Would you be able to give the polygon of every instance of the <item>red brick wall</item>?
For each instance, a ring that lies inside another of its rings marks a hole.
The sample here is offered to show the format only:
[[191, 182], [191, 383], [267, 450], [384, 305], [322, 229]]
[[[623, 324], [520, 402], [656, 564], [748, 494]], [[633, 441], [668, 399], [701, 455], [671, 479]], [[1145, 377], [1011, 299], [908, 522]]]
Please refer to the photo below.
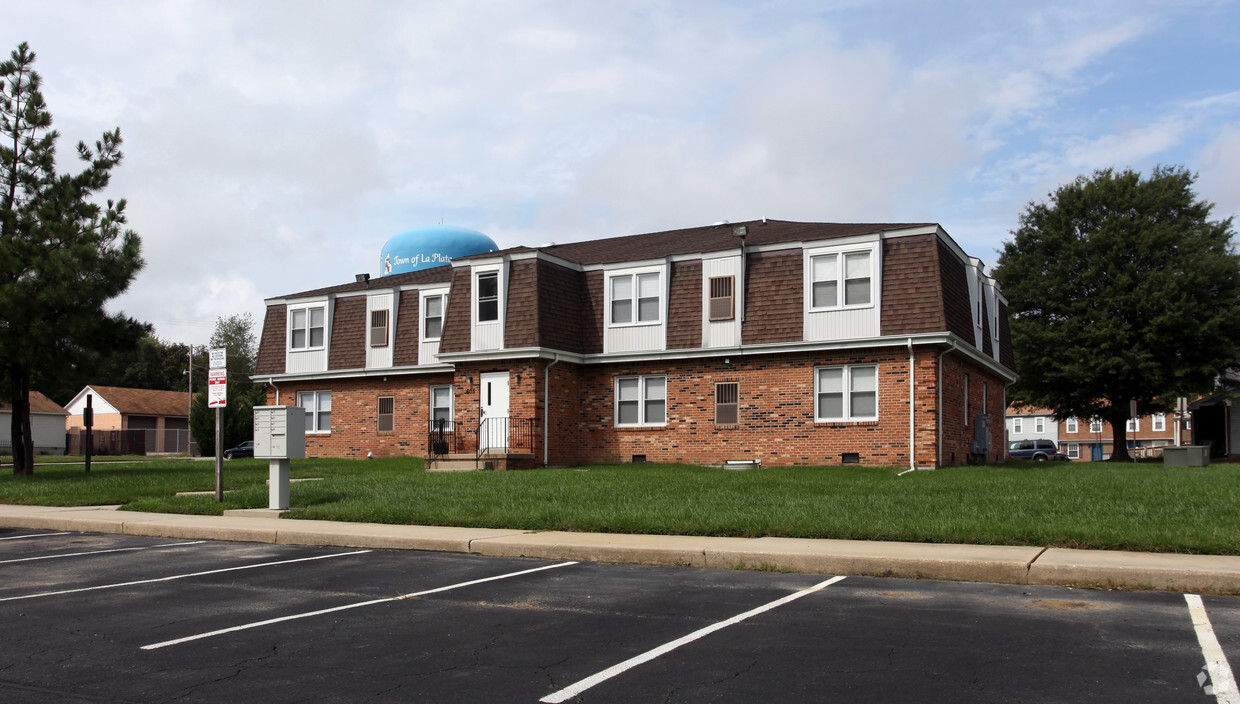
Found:
[[[332, 391], [332, 430], [325, 434], [306, 434], [307, 457], [331, 457], [364, 458], [370, 451], [377, 457], [403, 456], [425, 457], [429, 415], [429, 386], [453, 383], [451, 373], [425, 376], [335, 380], [330, 382], [310, 382], [280, 384], [278, 400], [275, 388], [268, 388], [267, 404], [296, 405], [298, 391]], [[378, 397], [394, 396], [394, 431], [381, 433], [377, 429]]]
[[[970, 463], [970, 452], [974, 435], [976, 416], [986, 410], [991, 448], [986, 462], [994, 462], [1006, 456], [1004, 441], [1005, 437], [1004, 381], [956, 352], [943, 355], [942, 395], [943, 419], [942, 449], [939, 460], [942, 466], [961, 465]], [[967, 385], [968, 397], [968, 417], [966, 421], [965, 391]]]

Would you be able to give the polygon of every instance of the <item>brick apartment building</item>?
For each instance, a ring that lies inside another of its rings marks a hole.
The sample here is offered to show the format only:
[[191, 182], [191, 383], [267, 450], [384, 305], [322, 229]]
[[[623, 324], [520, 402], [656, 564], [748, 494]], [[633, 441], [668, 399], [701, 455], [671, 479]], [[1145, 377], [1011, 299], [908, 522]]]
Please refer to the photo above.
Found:
[[[1013, 406], [1007, 412], [1008, 442], [1029, 439], [1047, 439], [1055, 441], [1060, 450], [1072, 460], [1087, 461], [1100, 461], [1109, 459], [1114, 449], [1114, 432], [1110, 423], [1099, 419], [1090, 420], [1073, 418], [1058, 422], [1049, 409]], [[1191, 426], [1185, 414], [1169, 413], [1148, 414], [1127, 421], [1126, 438], [1130, 455], [1135, 457], [1158, 456], [1163, 447], [1186, 444], [1191, 440]]]
[[535, 466], [647, 461], [713, 464], [756, 460], [768, 465], [858, 464], [926, 468], [959, 463], [1004, 458], [1005, 386], [1015, 380], [1005, 302], [994, 281], [936, 224], [833, 224], [763, 220], [531, 248], [519, 247], [453, 259], [450, 264], [268, 299], [254, 379], [268, 384], [268, 403], [303, 406], [307, 411], [308, 456], [427, 456], [431, 450], [482, 451]]

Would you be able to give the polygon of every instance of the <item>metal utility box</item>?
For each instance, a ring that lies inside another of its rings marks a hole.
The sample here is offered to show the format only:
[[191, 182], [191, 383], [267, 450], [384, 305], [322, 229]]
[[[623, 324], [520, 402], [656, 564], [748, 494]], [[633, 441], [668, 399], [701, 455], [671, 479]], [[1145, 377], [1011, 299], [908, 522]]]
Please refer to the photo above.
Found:
[[1203, 467], [1209, 465], [1209, 445], [1193, 445], [1189, 446], [1167, 446], [1163, 450], [1164, 467]]
[[272, 459], [296, 459], [305, 458], [305, 409], [294, 406], [254, 406], [254, 457]]

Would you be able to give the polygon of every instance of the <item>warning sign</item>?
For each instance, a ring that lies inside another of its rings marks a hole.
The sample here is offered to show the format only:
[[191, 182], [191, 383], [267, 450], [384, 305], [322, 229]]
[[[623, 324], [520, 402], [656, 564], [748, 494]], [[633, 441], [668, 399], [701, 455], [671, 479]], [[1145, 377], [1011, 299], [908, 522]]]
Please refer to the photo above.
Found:
[[209, 370], [208, 383], [208, 408], [221, 408], [226, 407], [227, 396], [226, 391], [227, 370], [222, 368], [213, 368]]

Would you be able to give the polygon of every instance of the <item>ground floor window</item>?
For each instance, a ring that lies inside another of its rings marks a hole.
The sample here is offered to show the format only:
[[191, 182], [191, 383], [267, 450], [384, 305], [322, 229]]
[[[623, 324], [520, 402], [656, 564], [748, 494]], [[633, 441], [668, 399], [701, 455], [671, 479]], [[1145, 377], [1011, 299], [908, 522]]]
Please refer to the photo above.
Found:
[[633, 377], [617, 377], [615, 381], [615, 425], [620, 426], [666, 426], [666, 376], [635, 376]]
[[715, 425], [735, 425], [739, 422], [738, 413], [738, 407], [739, 384], [735, 382], [728, 382], [724, 383], [717, 383], [715, 387]]
[[443, 429], [452, 431], [453, 419], [453, 388], [450, 384], [446, 386], [430, 386], [430, 416], [435, 428], [439, 428], [439, 421], [443, 421]]
[[848, 366], [820, 367], [815, 370], [816, 421], [864, 421], [877, 419], [877, 365], [849, 365]]
[[331, 428], [332, 395], [330, 391], [297, 392], [297, 405], [306, 411], [306, 433], [329, 433]]
[[1080, 445], [1075, 443], [1071, 443], [1066, 445], [1067, 452], [1067, 456], [1071, 459], [1075, 460], [1080, 458]]
[[394, 397], [378, 397], [377, 422], [377, 428], [378, 432], [392, 432], [394, 429]]

